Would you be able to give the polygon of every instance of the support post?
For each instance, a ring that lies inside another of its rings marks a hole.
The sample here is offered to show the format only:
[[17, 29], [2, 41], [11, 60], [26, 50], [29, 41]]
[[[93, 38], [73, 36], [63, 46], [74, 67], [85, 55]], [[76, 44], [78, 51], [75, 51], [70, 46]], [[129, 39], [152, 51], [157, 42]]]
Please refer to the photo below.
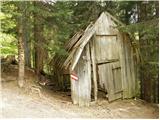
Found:
[[98, 92], [97, 83], [97, 79], [96, 66], [95, 56], [94, 43], [92, 42], [94, 42], [92, 39], [91, 44], [91, 58], [92, 62], [93, 76], [94, 90], [94, 98], [96, 103], [97, 99], [97, 90]]

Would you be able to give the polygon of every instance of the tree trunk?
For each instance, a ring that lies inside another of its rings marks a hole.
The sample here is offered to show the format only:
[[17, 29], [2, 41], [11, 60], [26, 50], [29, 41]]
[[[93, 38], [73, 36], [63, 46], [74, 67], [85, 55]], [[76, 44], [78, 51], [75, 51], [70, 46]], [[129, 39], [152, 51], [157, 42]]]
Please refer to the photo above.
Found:
[[[41, 21], [39, 19], [37, 14], [39, 13], [34, 13], [34, 37], [35, 43], [34, 41], [35, 55], [35, 71], [38, 76], [42, 70], [43, 72], [43, 38], [42, 33], [43, 27]], [[34, 6], [38, 5], [38, 2], [35, 1], [34, 4]]]
[[155, 5], [156, 13], [156, 17], [159, 18], [159, 1], [155, 1]]
[[[18, 31], [19, 36], [18, 41], [18, 59], [19, 63], [18, 61], [19, 68], [18, 77], [18, 84], [20, 88], [23, 87], [24, 87], [25, 82], [24, 78], [25, 72], [25, 66], [24, 51], [24, 47], [23, 32], [23, 25], [22, 27], [23, 21], [23, 16], [19, 16]], [[19, 6], [19, 9], [21, 13], [22, 7], [22, 1]]]
[[[156, 68], [155, 70], [154, 65], [148, 63], [148, 62], [157, 60], [155, 58], [151, 57], [153, 53], [151, 52], [156, 48], [151, 48], [152, 44], [153, 45], [156, 40], [150, 39], [144, 37], [146, 33], [144, 34], [143, 32], [146, 30], [138, 32], [140, 33], [140, 42], [139, 40], [140, 45], [140, 49], [141, 55], [143, 59], [143, 61], [140, 66], [140, 72], [141, 88], [141, 98], [149, 102], [153, 102], [154, 100], [155, 92], [154, 87], [156, 87], [156, 86], [154, 82], [155, 80], [156, 82], [156, 78], [154, 78], [153, 73], [154, 75], [153, 71], [155, 72]], [[153, 16], [154, 15], [153, 12], [150, 12], [149, 7], [153, 4], [151, 4], [148, 2], [141, 2], [139, 10], [139, 22], [143, 22], [148, 20], [152, 18]], [[157, 10], [155, 15], [156, 16], [158, 12]], [[144, 46], [150, 46], [150, 47], [146, 47]], [[155, 8], [156, 10], [156, 6], [154, 6]], [[151, 16], [152, 14], [152, 17]], [[149, 49], [150, 48], [152, 49]]]
[[[145, 100], [146, 93], [146, 89], [145, 89], [148, 83], [147, 82], [148, 80], [145, 81], [144, 78], [145, 80], [144, 71], [145, 73], [144, 69], [144, 65], [142, 62], [140, 65], [140, 73], [141, 87], [141, 98]], [[138, 22], [143, 22], [147, 16], [146, 16], [145, 12], [146, 14], [146, 4], [145, 4], [142, 2], [140, 2], [139, 7], [139, 17]], [[141, 32], [140, 30], [139, 34], [139, 38], [140, 50], [142, 56], [144, 56], [145, 53], [143, 52], [145, 52], [143, 47], [146, 41], [141, 38], [143, 37]]]
[[[28, 18], [29, 20], [27, 13], [27, 11], [24, 11], [23, 27], [23, 33], [24, 37], [23, 35], [24, 42], [25, 56], [25, 65], [29, 67], [31, 67], [31, 56], [30, 51], [31, 47], [29, 46], [31, 46], [29, 38], [29, 23]], [[28, 3], [29, 2], [24, 1], [25, 6], [27, 7]]]
[[26, 30], [25, 28], [24, 32], [25, 33], [24, 37], [24, 41], [25, 55], [25, 65], [29, 67], [31, 67], [31, 56], [30, 51], [31, 47], [30, 46], [30, 42], [28, 38], [29, 36], [28, 37], [28, 32], [25, 32]]

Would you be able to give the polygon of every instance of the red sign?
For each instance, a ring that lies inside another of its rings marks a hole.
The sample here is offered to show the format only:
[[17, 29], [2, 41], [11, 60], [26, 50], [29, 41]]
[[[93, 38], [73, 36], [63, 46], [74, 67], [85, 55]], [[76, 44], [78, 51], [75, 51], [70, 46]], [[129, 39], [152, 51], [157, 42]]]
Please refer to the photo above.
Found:
[[78, 80], [78, 77], [75, 72], [72, 72], [71, 75], [70, 75], [72, 80]]

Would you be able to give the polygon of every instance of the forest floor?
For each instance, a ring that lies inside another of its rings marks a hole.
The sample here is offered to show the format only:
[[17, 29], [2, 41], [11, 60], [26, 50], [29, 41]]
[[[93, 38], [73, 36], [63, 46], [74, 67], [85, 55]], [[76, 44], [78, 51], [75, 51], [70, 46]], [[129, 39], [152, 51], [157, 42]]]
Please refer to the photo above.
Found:
[[36, 92], [32, 92], [32, 94], [29, 94], [25, 92], [25, 90], [18, 88], [17, 83], [17, 81], [13, 80], [15, 81], [2, 82], [1, 86], [2, 90], [0, 90], [1, 99], [0, 110], [1, 108], [0, 114], [0, 118], [158, 118], [159, 116], [159, 108], [155, 105], [153, 105], [138, 99], [136, 100], [131, 99], [129, 100], [118, 100], [111, 103], [107, 103], [109, 102], [103, 98], [98, 99], [98, 101], [96, 104], [94, 103], [89, 107], [80, 107], [77, 105], [73, 105], [71, 101], [71, 97], [68, 92], [63, 92], [61, 91], [48, 89], [45, 87], [42, 88], [41, 91], [42, 96], [40, 97]]

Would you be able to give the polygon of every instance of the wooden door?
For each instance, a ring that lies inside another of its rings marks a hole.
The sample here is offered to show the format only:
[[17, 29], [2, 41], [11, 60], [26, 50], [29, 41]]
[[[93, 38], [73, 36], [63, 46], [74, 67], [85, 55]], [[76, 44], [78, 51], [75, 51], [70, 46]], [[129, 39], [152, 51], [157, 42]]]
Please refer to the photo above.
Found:
[[113, 101], [114, 100], [122, 97], [122, 87], [121, 72], [121, 68], [119, 54], [120, 54], [119, 49], [118, 43], [117, 41], [117, 37], [115, 36], [96, 36], [95, 45], [96, 63], [98, 67], [98, 74], [99, 82], [99, 86], [106, 91], [107, 91], [108, 95], [108, 99], [109, 101]]
[[111, 101], [121, 98], [122, 98], [122, 87], [121, 72], [121, 68], [119, 62], [110, 62], [112, 63], [102, 64], [98, 65], [98, 70], [99, 80], [101, 88], [105, 90], [106, 91], [107, 91], [108, 96], [108, 100]]

